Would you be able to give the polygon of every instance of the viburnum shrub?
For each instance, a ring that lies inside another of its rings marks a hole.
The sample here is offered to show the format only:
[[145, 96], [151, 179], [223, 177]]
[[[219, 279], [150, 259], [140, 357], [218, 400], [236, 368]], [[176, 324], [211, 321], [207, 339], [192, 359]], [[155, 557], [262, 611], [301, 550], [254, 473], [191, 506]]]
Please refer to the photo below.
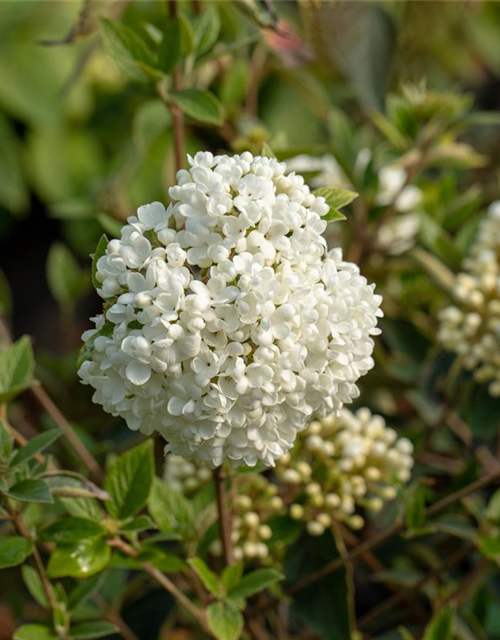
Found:
[[[454, 23], [448, 55], [438, 55], [426, 33], [435, 21], [444, 40], [447, 20], [431, 19], [447, 3], [378, 3], [167, 0], [163, 2], [84, 2], [75, 22], [75, 3], [0, 4], [0, 238], [16, 234], [3, 253], [14, 291], [0, 272], [0, 640], [89, 640], [106, 637], [132, 640], [498, 640], [498, 566], [500, 554], [499, 432], [500, 360], [500, 237], [496, 113], [473, 110], [473, 99], [461, 91], [435, 92], [423, 81], [407, 81], [425, 65], [438, 86], [472, 86], [474, 64], [490, 87], [498, 62], [494, 38], [479, 38], [482, 29], [499, 21], [490, 3], [461, 3], [467, 19]], [[48, 234], [55, 234], [47, 254], [45, 288], [36, 271]], [[19, 327], [32, 326], [37, 360], [29, 337], [12, 338]], [[419, 65], [408, 64], [408, 44], [419, 52]], [[33, 218], [42, 208], [51, 219], [45, 226]], [[396, 50], [404, 52], [403, 64], [388, 65]], [[464, 44], [460, 39], [469, 28], [474, 37]]]

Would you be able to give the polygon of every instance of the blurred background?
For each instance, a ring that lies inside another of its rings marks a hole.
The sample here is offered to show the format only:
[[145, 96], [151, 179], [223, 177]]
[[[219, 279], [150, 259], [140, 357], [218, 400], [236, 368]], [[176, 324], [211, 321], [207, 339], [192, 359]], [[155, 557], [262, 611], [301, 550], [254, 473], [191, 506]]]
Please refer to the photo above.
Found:
[[[384, 337], [362, 401], [397, 422], [427, 449], [419, 461], [426, 474], [431, 467], [436, 487], [449, 471], [458, 485], [478, 472], [477, 459], [463, 455], [463, 444], [451, 443], [450, 433], [425, 431], [437, 419], [436, 394], [455, 382], [435, 383], [448, 373], [452, 359], [436, 347], [436, 310], [443, 306], [442, 293], [431, 286], [428, 273], [408, 261], [405, 251], [416, 243], [439, 261], [429, 268], [439, 281], [440, 265], [457, 272], [488, 204], [500, 198], [500, 2], [471, 1], [325, 2], [318, 0], [261, 2], [250, 0], [211, 2], [180, 2], [187, 13], [210, 12], [206, 49], [198, 45], [196, 59], [184, 67], [188, 81], [213, 93], [225, 115], [210, 124], [186, 116], [186, 151], [260, 152], [264, 144], [311, 180], [314, 186], [344, 186], [362, 193], [368, 214], [380, 226], [381, 211], [404, 185], [396, 177], [380, 173], [383, 167], [401, 158], [412, 182], [412, 150], [432, 139], [434, 154], [418, 181], [419, 225], [408, 232], [387, 230], [376, 251], [365, 252], [355, 205], [347, 214], [348, 221], [328, 230], [331, 245], [340, 243], [384, 294]], [[139, 205], [158, 200], [166, 203], [175, 172], [171, 115], [152, 84], [112, 59], [103, 46], [99, 24], [102, 19], [118, 20], [138, 31], [149, 43], [155, 43], [168, 8], [164, 2], [113, 0], [86, 2], [1, 0], [0, 8], [0, 309], [15, 336], [32, 335], [38, 364], [37, 374], [96, 455], [125, 447], [133, 436], [121, 423], [90, 403], [90, 391], [78, 383], [75, 366], [81, 333], [89, 327], [88, 317], [99, 311], [102, 303], [91, 287], [90, 258], [103, 231], [111, 238]], [[499, 404], [482, 387], [455, 396], [457, 413], [468, 422], [474, 438], [495, 448]], [[153, 598], [139, 603], [137, 617], [143, 621], [142, 637], [148, 638], [147, 623], [155, 630], [157, 605]], [[359, 587], [361, 611], [378, 599], [377, 588], [361, 580]], [[499, 637], [498, 596], [488, 610], [488, 638]], [[33, 429], [28, 420], [24, 425], [27, 436]], [[134, 621], [133, 606], [126, 615]], [[448, 454], [457, 464], [450, 468]]]

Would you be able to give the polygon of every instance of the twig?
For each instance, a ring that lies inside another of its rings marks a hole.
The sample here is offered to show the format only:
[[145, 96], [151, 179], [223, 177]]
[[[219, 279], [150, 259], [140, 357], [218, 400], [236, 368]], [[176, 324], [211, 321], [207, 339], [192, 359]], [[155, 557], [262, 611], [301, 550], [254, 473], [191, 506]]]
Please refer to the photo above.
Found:
[[[327, 564], [319, 570], [315, 571], [298, 581], [287, 590], [288, 595], [293, 595], [311, 585], [341, 568], [347, 559], [352, 562], [370, 550], [374, 549], [398, 533], [405, 529], [404, 521], [400, 520], [386, 530], [380, 532], [364, 542], [360, 543], [358, 547], [350, 552], [346, 558], [339, 558]], [[496, 481], [500, 478], [500, 470], [497, 469], [463, 488], [443, 498], [429, 507], [426, 511], [426, 516], [429, 517], [437, 514], [455, 502], [478, 490], [483, 488]]]
[[386, 599], [380, 604], [376, 606], [360, 618], [358, 622], [358, 627], [364, 627], [383, 614], [398, 604], [409, 595], [413, 593], [417, 593], [424, 585], [433, 579], [438, 577], [442, 573], [449, 570], [453, 566], [462, 560], [475, 547], [471, 543], [463, 547], [454, 554], [449, 557], [437, 567], [424, 576], [414, 585], [409, 589], [402, 589], [400, 585], [397, 592], [391, 597]]
[[123, 619], [120, 614], [112, 609], [100, 595], [96, 595], [92, 598], [98, 607], [106, 617], [108, 621], [114, 624], [119, 628], [120, 634], [124, 640], [140, 640], [138, 636], [134, 633]]
[[82, 442], [74, 431], [71, 425], [41, 385], [31, 387], [31, 392], [41, 406], [50, 416], [58, 427], [64, 429], [66, 438], [73, 448], [78, 456], [89, 471], [97, 480], [102, 481], [103, 477], [103, 473], [98, 463]]
[[[170, 579], [148, 562], [141, 562], [142, 568], [179, 602], [180, 605], [198, 622], [205, 632], [211, 634], [210, 630], [206, 621], [204, 612], [195, 605]], [[120, 538], [115, 538], [107, 541], [109, 545], [118, 549], [129, 557], [135, 558], [139, 555], [136, 550]]]
[[33, 543], [33, 555], [38, 573], [42, 584], [43, 590], [52, 611], [56, 609], [57, 605], [51, 585], [46, 573], [45, 568], [35, 542], [33, 539], [20, 514], [15, 511], [9, 503], [8, 501], [5, 501], [5, 507], [12, 519], [14, 525], [21, 536]]
[[[103, 473], [98, 463], [79, 438], [68, 421], [41, 385], [34, 385], [30, 390], [32, 394], [40, 405], [51, 417], [57, 426], [64, 429], [66, 437], [83, 463], [94, 477], [100, 481], [103, 479]], [[0, 316], [0, 338], [6, 346], [10, 346], [12, 343], [10, 332], [3, 318]]]
[[214, 470], [214, 478], [216, 493], [216, 498], [219, 517], [219, 522], [220, 534], [223, 552], [223, 557], [225, 566], [230, 566], [233, 562], [232, 537], [231, 514], [227, 507], [226, 485], [226, 474], [222, 465]]

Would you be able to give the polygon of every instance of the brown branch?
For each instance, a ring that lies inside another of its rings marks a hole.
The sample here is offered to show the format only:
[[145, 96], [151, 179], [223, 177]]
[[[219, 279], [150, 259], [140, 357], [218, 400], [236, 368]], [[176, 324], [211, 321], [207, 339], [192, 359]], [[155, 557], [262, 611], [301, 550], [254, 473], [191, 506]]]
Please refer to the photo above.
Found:
[[124, 640], [140, 640], [138, 636], [134, 633], [123, 619], [120, 614], [112, 609], [100, 595], [94, 595], [93, 600], [109, 622], [115, 624], [119, 629], [120, 634]]
[[410, 589], [405, 589], [398, 585], [398, 591], [392, 596], [388, 598], [365, 614], [359, 619], [358, 624], [360, 628], [365, 627], [377, 618], [398, 604], [407, 597], [412, 594], [416, 594], [424, 585], [452, 567], [466, 557], [475, 546], [471, 544], [467, 544], [449, 557], [437, 567], [424, 576], [414, 585]]
[[[140, 566], [159, 584], [174, 597], [183, 608], [198, 622], [205, 632], [211, 635], [205, 616], [204, 612], [200, 609], [165, 575], [148, 562], [142, 562]], [[132, 547], [120, 538], [115, 538], [107, 541], [109, 545], [116, 548], [129, 557], [133, 558], [137, 558], [138, 552]]]
[[73, 448], [79, 458], [92, 475], [97, 480], [102, 481], [104, 476], [99, 464], [85, 446], [73, 429], [71, 425], [47, 393], [41, 385], [31, 387], [30, 391], [40, 405], [49, 415], [58, 427], [64, 429], [66, 438]]
[[34, 540], [24, 522], [21, 515], [13, 509], [7, 499], [4, 506], [10, 515], [15, 527], [21, 536], [33, 543], [33, 555], [37, 571], [41, 581], [43, 590], [52, 611], [56, 610], [57, 603], [41, 557]]
[[230, 566], [233, 562], [232, 537], [231, 512], [227, 504], [226, 485], [227, 476], [222, 465], [214, 470], [214, 480], [216, 492], [216, 497], [219, 519], [220, 536], [222, 545], [223, 554], [223, 558], [225, 566]]
[[[391, 527], [371, 537], [363, 542], [356, 548], [349, 553], [346, 559], [340, 558], [335, 560], [298, 581], [286, 591], [289, 595], [293, 595], [311, 585], [341, 568], [347, 558], [351, 563], [367, 552], [379, 546], [392, 537], [405, 529], [404, 521], [400, 520]], [[426, 516], [429, 517], [435, 515], [443, 510], [447, 507], [474, 492], [485, 487], [494, 482], [500, 479], [500, 470], [497, 469], [463, 488], [443, 498], [429, 507], [426, 511]]]

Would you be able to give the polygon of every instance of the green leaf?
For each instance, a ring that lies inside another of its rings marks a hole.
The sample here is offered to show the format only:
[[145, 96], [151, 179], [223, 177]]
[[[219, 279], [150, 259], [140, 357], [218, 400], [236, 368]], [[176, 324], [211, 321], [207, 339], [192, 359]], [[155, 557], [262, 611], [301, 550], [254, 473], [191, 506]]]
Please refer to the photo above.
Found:
[[424, 486], [416, 486], [407, 506], [405, 519], [406, 527], [411, 530], [418, 530], [424, 526], [426, 519], [426, 502], [425, 498], [426, 492]]
[[242, 576], [243, 568], [243, 564], [239, 562], [224, 568], [221, 577], [222, 583], [227, 592], [229, 591], [237, 585], [240, 581]]
[[130, 521], [123, 524], [119, 529], [123, 532], [138, 532], [150, 529], [156, 529], [156, 525], [149, 516], [142, 515], [135, 518]]
[[479, 547], [482, 554], [489, 559], [498, 560], [500, 556], [500, 536], [486, 535], [480, 538], [479, 543]]
[[161, 531], [168, 533], [173, 532], [181, 535], [193, 526], [194, 513], [190, 503], [181, 492], [177, 491], [170, 487], [163, 481], [155, 477], [149, 501], [149, 511]]
[[73, 640], [91, 640], [96, 638], [100, 638], [114, 634], [119, 632], [119, 627], [116, 625], [106, 621], [87, 621], [73, 626], [70, 630], [70, 635]]
[[163, 31], [163, 38], [158, 49], [158, 66], [164, 73], [169, 74], [176, 66], [181, 59], [182, 51], [182, 28], [179, 16], [173, 18], [167, 18], [164, 24]]
[[429, 624], [426, 628], [423, 638], [423, 640], [452, 640], [453, 634], [453, 622], [455, 614], [455, 609], [451, 606], [447, 606], [435, 615]]
[[92, 283], [96, 289], [102, 288], [102, 283], [98, 281], [96, 275], [97, 273], [97, 265], [98, 261], [101, 257], [105, 255], [106, 250], [109, 243], [109, 240], [104, 233], [100, 238], [95, 251], [92, 255]]
[[495, 491], [488, 504], [485, 514], [488, 520], [495, 523], [500, 524], [500, 489]]
[[57, 634], [47, 626], [38, 624], [28, 624], [22, 626], [15, 631], [13, 636], [13, 640], [58, 640]]
[[313, 193], [316, 197], [320, 196], [324, 198], [329, 206], [334, 209], [339, 209], [345, 207], [358, 197], [358, 193], [346, 189], [325, 187], [324, 188], [316, 189]]
[[170, 96], [171, 100], [186, 114], [199, 121], [215, 125], [221, 125], [223, 122], [223, 107], [214, 94], [206, 90], [193, 88], [177, 91]]
[[41, 541], [47, 542], [66, 543], [72, 543], [103, 536], [105, 532], [104, 528], [98, 523], [84, 518], [76, 517], [68, 517], [50, 525], [42, 530], [39, 535]]
[[57, 546], [52, 553], [49, 562], [47, 569], [49, 577], [53, 578], [70, 577], [79, 578], [91, 576], [103, 570], [109, 562], [111, 556], [111, 552], [109, 547], [103, 539], [94, 539], [72, 544], [62, 544]]
[[98, 574], [84, 580], [75, 587], [70, 593], [68, 599], [68, 609], [71, 611], [75, 609], [82, 604], [94, 593], [99, 589], [104, 577], [103, 574]]
[[34, 359], [30, 337], [24, 336], [15, 343], [0, 352], [0, 403], [4, 403], [8, 402], [17, 395], [33, 385]]
[[153, 439], [148, 439], [143, 443], [126, 452], [119, 457], [109, 470], [103, 488], [110, 494], [110, 499], [106, 504], [109, 514], [118, 519], [125, 519], [131, 517], [143, 508], [148, 500], [154, 476]]
[[276, 158], [276, 156], [268, 143], [263, 143], [261, 151], [261, 156], [271, 158]]
[[415, 640], [414, 636], [406, 629], [402, 627], [399, 627], [398, 630], [402, 640]]
[[[305, 622], [320, 634], [323, 640], [337, 640], [351, 638], [352, 634], [349, 606], [347, 583], [345, 569], [340, 569], [333, 574], [327, 576], [301, 591], [297, 598], [291, 603], [291, 609], [296, 617]], [[285, 563], [287, 581], [291, 584], [321, 568], [327, 563], [340, 557], [333, 537], [330, 532], [326, 532], [323, 536], [316, 538], [304, 535], [288, 548]]]
[[17, 483], [8, 490], [3, 493], [13, 499], [26, 502], [45, 503], [49, 504], [53, 503], [53, 498], [48, 485], [44, 480], [38, 480], [28, 479]]
[[86, 270], [82, 270], [79, 265], [77, 260], [65, 245], [58, 242], [51, 244], [47, 260], [47, 281], [52, 295], [56, 300], [60, 306], [65, 307], [75, 304], [88, 290], [90, 286], [90, 281]]
[[243, 618], [241, 614], [226, 603], [218, 602], [210, 605], [206, 610], [208, 626], [214, 635], [218, 640], [239, 640], [241, 632], [243, 628]]
[[201, 558], [190, 558], [188, 563], [198, 576], [207, 590], [217, 597], [221, 595], [220, 581], [216, 573], [211, 570]]
[[194, 28], [195, 49], [198, 56], [203, 54], [210, 50], [217, 40], [220, 29], [220, 20], [218, 11], [216, 6], [206, 6], [205, 10], [197, 19]]
[[49, 604], [44, 590], [42, 582], [37, 570], [27, 564], [22, 566], [21, 570], [24, 581], [29, 592], [36, 602], [38, 602], [42, 607], [49, 608]]
[[228, 596], [235, 599], [243, 598], [245, 599], [257, 593], [266, 589], [284, 578], [283, 574], [276, 570], [271, 568], [266, 569], [259, 569], [245, 575], [239, 583], [229, 591]]
[[55, 442], [65, 431], [62, 429], [50, 429], [31, 438], [28, 443], [19, 449], [14, 456], [10, 463], [10, 467], [12, 468], [26, 462]]
[[153, 70], [156, 63], [154, 55], [140, 35], [131, 28], [119, 22], [102, 19], [100, 24], [102, 37], [105, 49], [110, 56], [121, 70], [132, 78], [141, 81], [146, 81], [148, 78], [148, 69]]
[[19, 536], [9, 536], [11, 537], [0, 539], [0, 569], [16, 566], [22, 563], [32, 552], [33, 548], [33, 544], [31, 541]]
[[326, 215], [322, 216], [324, 220], [329, 222], [331, 221], [346, 220], [345, 216], [338, 210], [350, 203], [359, 195], [357, 193], [344, 189], [331, 188], [325, 187], [313, 191], [313, 196], [325, 198], [326, 204], [330, 207], [330, 211]]

